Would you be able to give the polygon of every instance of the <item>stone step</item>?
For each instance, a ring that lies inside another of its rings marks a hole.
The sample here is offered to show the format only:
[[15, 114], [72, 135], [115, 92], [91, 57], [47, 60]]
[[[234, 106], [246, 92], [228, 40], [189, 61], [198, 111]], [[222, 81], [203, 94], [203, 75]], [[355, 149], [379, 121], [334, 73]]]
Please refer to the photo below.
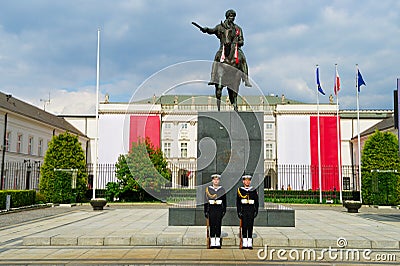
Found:
[[[26, 246], [178, 246], [206, 246], [206, 241], [205, 232], [189, 232], [184, 234], [177, 232], [162, 232], [157, 234], [146, 232], [122, 235], [74, 235], [62, 234], [51, 235], [41, 234], [30, 236], [23, 238], [23, 245]], [[266, 245], [270, 247], [311, 248], [338, 248], [337, 241], [334, 237], [326, 238], [327, 237], [315, 238], [304, 235], [295, 235], [287, 237], [281, 235], [277, 235], [266, 238], [256, 235], [253, 238], [253, 246], [259, 248], [263, 247]], [[399, 241], [382, 239], [373, 241], [360, 238], [348, 239], [346, 248], [361, 249], [399, 249], [400, 245]], [[239, 239], [237, 234], [230, 232], [222, 231], [222, 245], [228, 247], [239, 246]]]

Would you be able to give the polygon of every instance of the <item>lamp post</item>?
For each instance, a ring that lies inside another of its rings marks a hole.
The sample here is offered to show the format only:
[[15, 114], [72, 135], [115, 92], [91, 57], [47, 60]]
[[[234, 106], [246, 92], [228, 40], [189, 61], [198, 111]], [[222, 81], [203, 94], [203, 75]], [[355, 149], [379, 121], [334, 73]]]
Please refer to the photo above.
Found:
[[28, 190], [30, 189], [30, 180], [32, 167], [31, 166], [30, 159], [26, 160], [24, 160], [24, 164], [27, 164], [26, 178], [26, 182], [25, 189]]
[[30, 188], [31, 171], [32, 167], [31, 168], [30, 162], [27, 167], [27, 171], [26, 184], [26, 190], [29, 190]]

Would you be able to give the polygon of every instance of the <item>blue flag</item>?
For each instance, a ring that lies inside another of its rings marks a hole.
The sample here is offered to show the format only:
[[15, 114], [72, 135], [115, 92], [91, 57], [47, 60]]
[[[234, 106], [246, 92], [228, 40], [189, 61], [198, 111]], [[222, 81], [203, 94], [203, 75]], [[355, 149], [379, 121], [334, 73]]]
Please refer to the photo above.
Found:
[[362, 85], [366, 86], [365, 81], [364, 81], [362, 76], [359, 70], [357, 68], [357, 81], [358, 79], [357, 84], [358, 88], [358, 92], [360, 92], [360, 86]]
[[319, 69], [317, 66], [316, 73], [316, 79], [318, 90], [322, 95], [325, 95], [325, 92], [324, 92], [320, 83], [319, 74]]

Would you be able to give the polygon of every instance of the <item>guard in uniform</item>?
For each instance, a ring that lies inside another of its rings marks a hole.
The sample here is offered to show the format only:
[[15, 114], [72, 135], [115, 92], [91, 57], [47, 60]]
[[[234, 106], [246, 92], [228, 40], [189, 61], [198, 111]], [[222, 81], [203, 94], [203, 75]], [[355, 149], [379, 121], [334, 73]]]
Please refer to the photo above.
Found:
[[204, 209], [205, 217], [209, 219], [210, 233], [210, 248], [221, 248], [221, 231], [222, 219], [226, 212], [226, 193], [224, 188], [219, 184], [221, 176], [218, 174], [212, 174], [212, 185], [206, 187], [205, 192], [205, 200]]
[[243, 187], [239, 187], [237, 190], [237, 198], [236, 203], [238, 216], [242, 221], [242, 227], [241, 231], [242, 239], [242, 248], [252, 249], [253, 244], [252, 237], [254, 220], [258, 213], [259, 204], [259, 200], [257, 190], [250, 185], [252, 176], [249, 175], [242, 176]]

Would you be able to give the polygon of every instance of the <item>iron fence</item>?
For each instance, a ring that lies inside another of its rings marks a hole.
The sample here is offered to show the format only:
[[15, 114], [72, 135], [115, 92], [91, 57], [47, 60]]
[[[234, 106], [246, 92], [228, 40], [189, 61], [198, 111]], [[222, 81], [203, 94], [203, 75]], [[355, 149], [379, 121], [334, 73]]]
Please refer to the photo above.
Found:
[[[97, 170], [96, 189], [105, 189], [108, 182], [117, 182], [118, 180], [116, 177], [116, 168], [115, 164], [98, 164]], [[91, 189], [93, 188], [94, 164], [87, 164], [88, 182], [88, 188]]]
[[[281, 190], [283, 187], [286, 191], [290, 184], [291, 190], [308, 190], [313, 189], [312, 182], [318, 179], [319, 173], [319, 168], [308, 165], [284, 165], [270, 164], [265, 166], [264, 188], [274, 190]], [[15, 189], [19, 190], [30, 189], [39, 190], [40, 168], [42, 164], [35, 162], [7, 162], [4, 166], [4, 175], [1, 181], [1, 189]], [[195, 164], [180, 163], [169, 163], [168, 166], [173, 177], [171, 186], [175, 188], [195, 188], [196, 184], [195, 180], [196, 176], [196, 171]], [[358, 166], [352, 166], [349, 165], [341, 167], [342, 189], [352, 191], [359, 191]], [[108, 182], [117, 182], [115, 164], [99, 164], [97, 168], [98, 177], [97, 175], [96, 189], [105, 189]], [[339, 176], [338, 172], [339, 168], [336, 166], [321, 166], [321, 186], [324, 187], [324, 184], [333, 180], [338, 180]], [[87, 164], [88, 182], [88, 189], [93, 188], [93, 164]], [[339, 187], [333, 187], [325, 190], [339, 190]]]
[[41, 162], [33, 162], [27, 161], [25, 162], [6, 162], [4, 165], [4, 169], [3, 178], [1, 178], [1, 190], [39, 190], [39, 182]]
[[283, 190], [318, 190], [321, 186], [323, 190], [330, 191], [339, 190], [339, 175], [342, 179], [341, 186], [342, 190], [359, 191], [358, 165], [354, 166], [349, 165], [345, 165], [340, 168], [337, 166], [328, 165], [322, 166], [320, 172], [318, 166], [306, 165], [285, 165], [269, 164], [265, 166], [265, 172], [264, 187], [268, 189]]

